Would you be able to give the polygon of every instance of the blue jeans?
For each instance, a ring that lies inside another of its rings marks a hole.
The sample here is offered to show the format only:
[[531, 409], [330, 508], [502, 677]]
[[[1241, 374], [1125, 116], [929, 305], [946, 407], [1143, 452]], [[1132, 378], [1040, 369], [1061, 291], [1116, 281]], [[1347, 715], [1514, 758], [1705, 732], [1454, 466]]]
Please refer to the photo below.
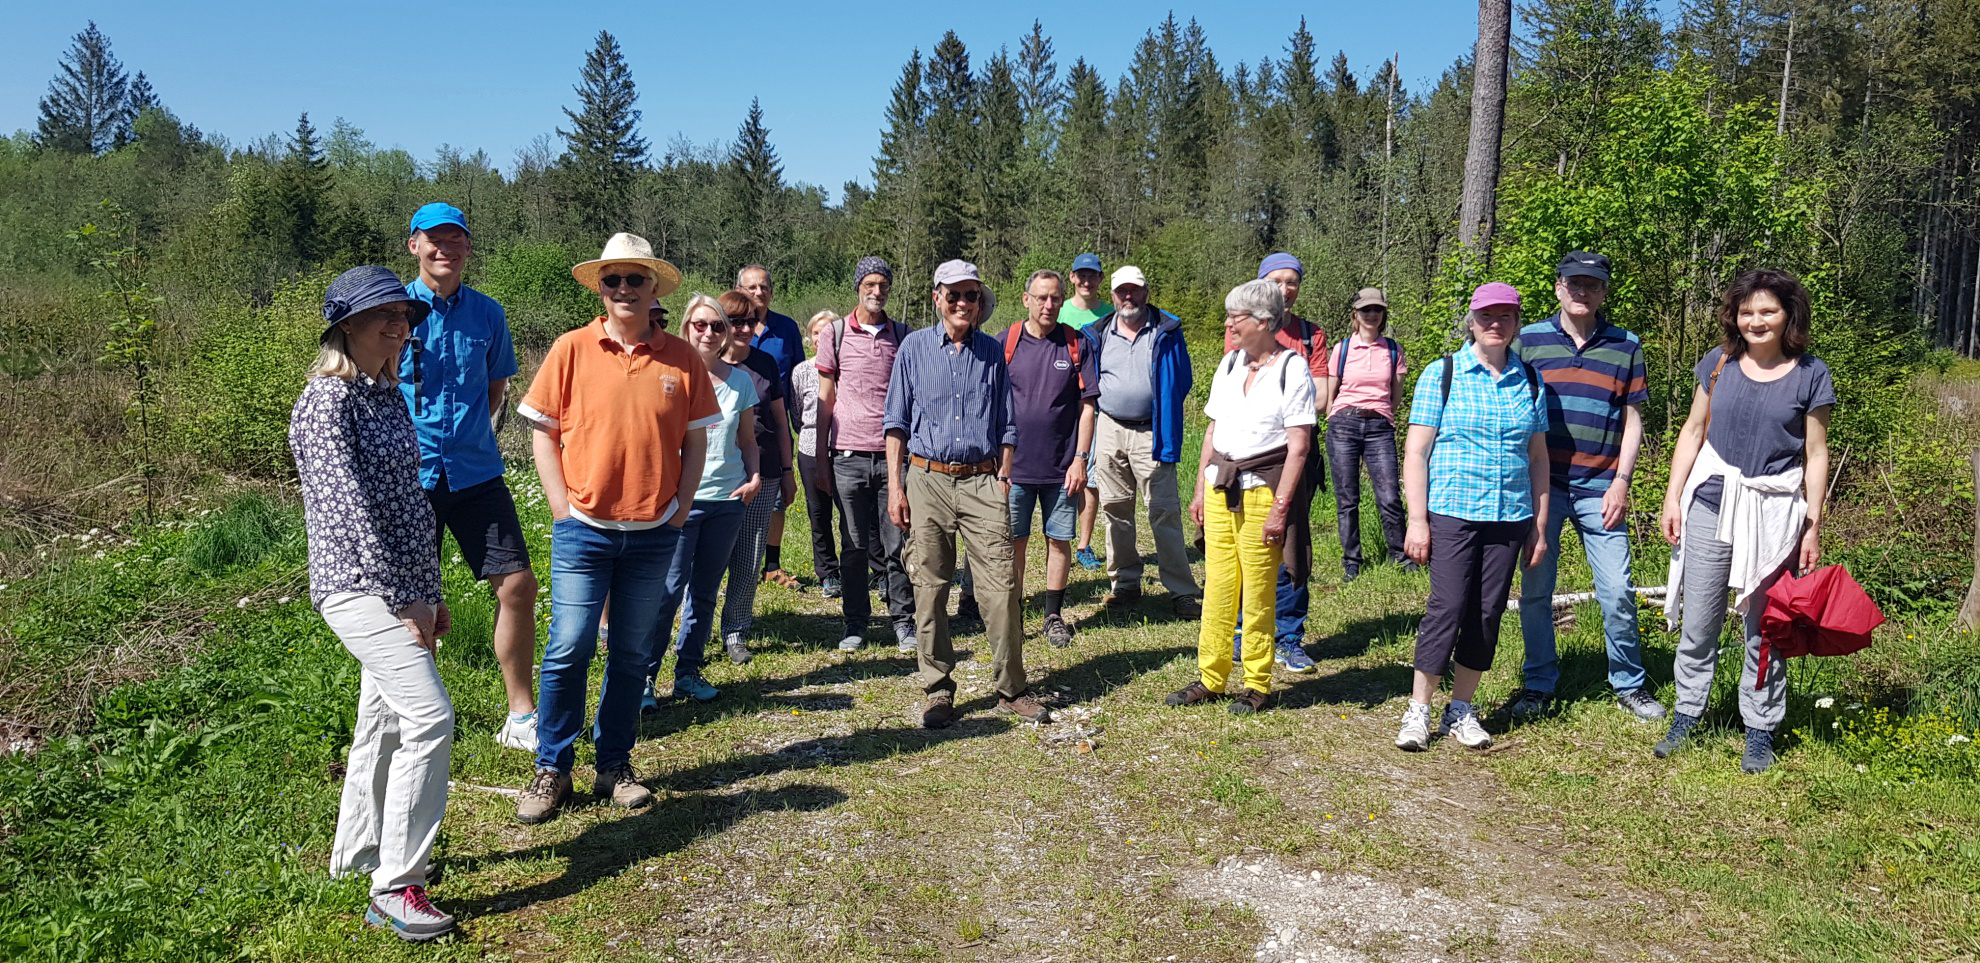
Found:
[[739, 500], [695, 500], [666, 574], [665, 596], [655, 621], [645, 675], [656, 678], [669, 647], [663, 642], [685, 597], [686, 607], [672, 647], [676, 653], [675, 678], [699, 675], [706, 645], [714, 624], [715, 599], [744, 518], [744, 505]]
[[1561, 535], [1566, 521], [1572, 517], [1593, 575], [1594, 589], [1602, 611], [1608, 662], [1608, 682], [1617, 695], [1648, 686], [1630, 570], [1630, 547], [1627, 527], [1609, 531], [1602, 524], [1602, 495], [1572, 496], [1565, 487], [1552, 487], [1546, 533], [1548, 550], [1540, 564], [1522, 573], [1520, 618], [1525, 650], [1524, 687], [1552, 694], [1556, 690], [1560, 672], [1551, 600], [1556, 585]]
[[609, 635], [606, 669], [596, 714], [595, 742], [597, 767], [602, 768], [627, 761], [635, 737], [648, 652], [680, 530], [669, 525], [638, 531], [597, 530], [571, 517], [553, 526], [551, 561], [551, 625], [540, 669], [537, 767], [569, 772], [574, 764], [574, 744], [583, 727], [589, 667], [597, 647], [597, 634], [604, 605], [610, 599], [614, 629]]

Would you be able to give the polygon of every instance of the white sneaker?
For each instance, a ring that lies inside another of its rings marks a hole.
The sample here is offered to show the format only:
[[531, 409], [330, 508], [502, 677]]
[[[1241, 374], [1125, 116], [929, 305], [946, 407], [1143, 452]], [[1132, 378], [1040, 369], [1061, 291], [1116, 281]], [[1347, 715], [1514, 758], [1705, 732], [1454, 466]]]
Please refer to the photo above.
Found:
[[1395, 743], [1398, 748], [1405, 751], [1418, 752], [1427, 749], [1429, 741], [1429, 709], [1427, 705], [1411, 704], [1406, 712]]
[[537, 715], [533, 712], [521, 720], [508, 717], [494, 736], [496, 742], [503, 747], [533, 753], [538, 749], [537, 724]]
[[1465, 711], [1460, 715], [1454, 712], [1452, 707], [1447, 705], [1440, 720], [1439, 731], [1440, 736], [1452, 736], [1461, 744], [1468, 748], [1478, 750], [1488, 749], [1492, 744], [1492, 738], [1479, 721], [1474, 711]]

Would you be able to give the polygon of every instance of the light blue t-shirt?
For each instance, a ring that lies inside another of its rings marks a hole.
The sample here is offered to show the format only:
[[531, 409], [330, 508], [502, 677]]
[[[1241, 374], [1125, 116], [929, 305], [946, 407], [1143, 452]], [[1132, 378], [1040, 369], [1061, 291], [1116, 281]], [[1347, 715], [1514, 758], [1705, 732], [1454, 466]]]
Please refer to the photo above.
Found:
[[739, 423], [744, 412], [755, 407], [759, 399], [749, 372], [739, 365], [731, 365], [728, 376], [714, 388], [720, 420], [707, 428], [706, 454], [701, 482], [694, 495], [695, 501], [723, 501], [735, 499], [734, 491], [748, 479], [748, 469], [742, 459], [741, 442], [754, 443], [754, 437], [738, 441]]

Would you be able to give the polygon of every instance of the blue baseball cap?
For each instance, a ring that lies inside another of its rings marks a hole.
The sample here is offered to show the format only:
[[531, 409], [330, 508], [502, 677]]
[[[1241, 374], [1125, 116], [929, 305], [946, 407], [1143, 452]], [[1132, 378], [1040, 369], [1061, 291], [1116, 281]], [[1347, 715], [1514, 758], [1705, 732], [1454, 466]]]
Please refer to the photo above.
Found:
[[437, 226], [452, 225], [471, 235], [462, 211], [452, 205], [441, 202], [434, 202], [422, 206], [412, 215], [409, 233], [414, 234]]
[[1097, 272], [1103, 272], [1102, 262], [1098, 255], [1091, 253], [1083, 253], [1074, 259], [1071, 270], [1075, 272], [1082, 270], [1091, 270]]

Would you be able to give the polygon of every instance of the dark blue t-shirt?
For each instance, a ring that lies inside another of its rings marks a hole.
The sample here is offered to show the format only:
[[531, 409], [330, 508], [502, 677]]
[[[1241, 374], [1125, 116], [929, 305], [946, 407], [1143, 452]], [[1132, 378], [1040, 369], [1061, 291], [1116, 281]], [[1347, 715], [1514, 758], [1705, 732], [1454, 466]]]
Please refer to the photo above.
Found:
[[[1073, 370], [1069, 340], [1080, 336], [1065, 324], [1056, 325], [1044, 340], [1029, 335], [1022, 321], [1015, 323], [1020, 338], [1008, 363], [1017, 436], [1011, 481], [1016, 484], [1036, 485], [1061, 483], [1077, 451], [1078, 429], [1083, 399], [1096, 399], [1099, 394], [1099, 375], [1092, 353], [1082, 349], [1080, 362], [1085, 388]], [[1000, 351], [1007, 344], [1008, 332], [998, 336]]]
[[783, 383], [774, 357], [761, 349], [753, 347], [740, 365], [750, 374], [759, 398], [755, 418], [756, 438], [759, 449], [759, 470], [766, 486], [777, 484], [777, 479], [785, 466], [781, 463], [781, 449], [776, 430], [769, 416], [771, 402], [785, 398]]
[[[1830, 371], [1822, 361], [1805, 353], [1788, 374], [1772, 382], [1756, 382], [1746, 377], [1737, 360], [1728, 360], [1714, 387], [1710, 379], [1724, 348], [1714, 348], [1699, 361], [1694, 372], [1698, 385], [1710, 391], [1711, 418], [1706, 439], [1723, 460], [1749, 477], [1777, 474], [1801, 462], [1805, 443], [1807, 413], [1837, 403]], [[1699, 483], [1693, 500], [1716, 512], [1720, 507], [1723, 483], [1716, 478]]]

